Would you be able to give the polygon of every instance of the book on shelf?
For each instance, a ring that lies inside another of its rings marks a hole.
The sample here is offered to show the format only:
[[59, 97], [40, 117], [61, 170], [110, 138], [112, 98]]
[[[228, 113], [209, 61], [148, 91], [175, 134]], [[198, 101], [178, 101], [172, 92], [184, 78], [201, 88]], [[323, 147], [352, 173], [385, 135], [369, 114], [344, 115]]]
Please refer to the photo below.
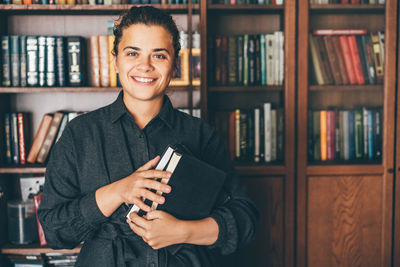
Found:
[[46, 160], [52, 146], [55, 139], [64, 114], [63, 112], [55, 112], [45, 138], [41, 147], [38, 154], [36, 161], [39, 163], [44, 163]]
[[41, 121], [38, 129], [33, 140], [27, 159], [27, 162], [31, 163], [35, 163], [41, 147], [46, 137], [49, 127], [50, 127], [53, 116], [52, 114], [44, 114]]
[[[170, 193], [164, 194], [165, 200], [164, 204], [158, 204], [147, 199], [143, 201], [153, 209], [163, 210], [180, 219], [189, 220], [201, 219], [209, 216], [212, 209], [216, 203], [219, 194], [226, 178], [226, 173], [209, 164], [202, 161], [193, 156], [186, 148], [181, 145], [169, 145], [163, 154], [155, 169], [168, 171], [172, 173], [170, 179], [160, 179], [159, 182], [170, 185], [172, 189]], [[139, 216], [144, 216], [146, 213], [135, 205], [133, 205], [126, 216], [128, 217], [133, 212], [137, 212]], [[157, 191], [155, 194], [162, 195], [162, 191]]]
[[30, 136], [29, 121], [30, 123], [29, 113], [25, 113], [19, 112], [17, 113], [18, 135], [19, 155], [19, 164], [23, 165], [26, 164], [27, 152], [27, 151], [30, 146]]
[[2, 55], [1, 60], [2, 58], [2, 86], [11, 86], [11, 71], [10, 52], [10, 43], [9, 36], [1, 36], [1, 49]]
[[78, 36], [74, 37], [75, 36], [66, 37], [67, 55], [67, 62], [68, 84], [70, 86], [81, 86], [85, 84], [86, 80], [86, 72], [85, 74], [86, 69], [85, 64], [86, 60], [85, 53], [85, 43], [83, 38]]
[[311, 110], [309, 113], [309, 122], [313, 125], [309, 125], [308, 130], [314, 132], [308, 134], [308, 156], [311, 161], [354, 160], [366, 160], [364, 161], [372, 160], [376, 161], [381, 159], [382, 143], [382, 128], [381, 124], [382, 108], [374, 108], [364, 107], [350, 110], [342, 110], [337, 108], [324, 110]]
[[312, 65], [313, 75], [313, 79], [317, 85], [327, 85], [331, 84], [340, 85], [349, 85], [382, 84], [384, 75], [383, 66], [383, 58], [382, 53], [384, 49], [383, 45], [384, 41], [384, 34], [380, 34], [380, 32], [368, 34], [365, 29], [324, 29], [320, 30], [314, 30], [314, 35], [310, 35], [310, 61]]

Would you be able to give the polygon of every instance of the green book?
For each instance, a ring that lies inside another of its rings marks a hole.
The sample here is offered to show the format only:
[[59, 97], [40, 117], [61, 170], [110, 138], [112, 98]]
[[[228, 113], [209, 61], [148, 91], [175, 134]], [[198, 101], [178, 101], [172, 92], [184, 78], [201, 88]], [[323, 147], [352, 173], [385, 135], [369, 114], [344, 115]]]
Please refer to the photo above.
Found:
[[26, 36], [20, 36], [19, 40], [20, 42], [20, 86], [24, 87], [27, 86], [27, 61], [26, 42]]
[[10, 66], [11, 72], [11, 85], [14, 87], [18, 87], [20, 84], [20, 49], [19, 36], [14, 35], [10, 36], [9, 35], [10, 41], [10, 56], [11, 68]]
[[236, 52], [237, 48], [236, 47], [236, 37], [234, 36], [229, 36], [228, 39], [228, 84], [231, 85], [235, 85], [237, 82], [237, 75], [236, 77], [237, 71], [237, 64], [236, 59], [237, 61]]
[[267, 84], [266, 81], [266, 36], [265, 34], [261, 34], [260, 37], [260, 71], [261, 81], [261, 85], [265, 85]]

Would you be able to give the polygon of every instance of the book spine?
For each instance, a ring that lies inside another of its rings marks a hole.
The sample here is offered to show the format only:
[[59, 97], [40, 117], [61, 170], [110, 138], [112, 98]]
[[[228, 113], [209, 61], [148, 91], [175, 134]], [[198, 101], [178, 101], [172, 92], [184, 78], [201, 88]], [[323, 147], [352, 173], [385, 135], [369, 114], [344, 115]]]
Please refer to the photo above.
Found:
[[334, 82], [337, 86], [343, 84], [339, 67], [338, 60], [336, 56], [335, 51], [333, 46], [333, 42], [330, 36], [324, 36], [323, 39], [327, 53], [328, 61], [331, 69]]
[[267, 84], [266, 81], [267, 77], [266, 76], [266, 36], [265, 34], [261, 34], [260, 37], [260, 67], [261, 81], [261, 85], [265, 85]]
[[254, 116], [254, 110], [248, 110], [246, 114], [247, 118], [246, 123], [247, 123], [246, 146], [246, 150], [247, 158], [246, 156], [247, 161], [252, 162], [254, 162], [255, 146], [255, 138], [254, 134], [255, 130], [254, 123], [255, 125]]
[[346, 36], [340, 36], [339, 38], [345, 65], [349, 79], [349, 83], [354, 86], [357, 82], [357, 80], [355, 72], [352, 58], [349, 46], [348, 40]]
[[376, 110], [375, 113], [374, 136], [375, 135], [375, 158], [379, 160], [380, 159], [382, 158], [382, 121], [381, 110]]
[[367, 63], [366, 58], [366, 54], [361, 36], [355, 36], [357, 46], [359, 53], [360, 63], [361, 61], [362, 72], [364, 79], [364, 83], [367, 84], [371, 84], [368, 72], [369, 72]]
[[341, 140], [340, 127], [340, 116], [339, 110], [336, 109], [334, 112], [335, 120], [335, 153], [334, 158], [336, 159], [340, 159], [341, 148], [340, 145]]
[[264, 109], [264, 158], [265, 162], [270, 162], [271, 160], [271, 112], [271, 103], [264, 103], [263, 107]]
[[335, 111], [331, 110], [328, 110], [327, 113], [327, 160], [334, 160], [335, 158], [335, 144], [336, 140], [335, 131]]
[[274, 85], [275, 68], [274, 67], [274, 47], [275, 43], [274, 36], [273, 34], [267, 34], [266, 37], [266, 58], [267, 78], [267, 85]]
[[261, 83], [261, 57], [260, 52], [261, 54], [260, 47], [260, 35], [254, 35], [255, 41], [255, 79], [255, 84], [260, 85]]
[[276, 109], [272, 109], [271, 112], [271, 161], [276, 161], [277, 159], [277, 111]]
[[314, 151], [313, 149], [314, 160], [317, 161], [321, 160], [321, 137], [320, 132], [321, 134], [320, 127], [320, 111], [313, 111], [313, 135]]
[[318, 52], [317, 51], [316, 45], [314, 41], [314, 39], [311, 34], [309, 37], [310, 49], [310, 51], [313, 69], [314, 71], [315, 79], [318, 85], [324, 85], [325, 82], [322, 74], [321, 67], [321, 60]]
[[38, 129], [33, 140], [32, 145], [28, 154], [27, 161], [27, 162], [31, 163], [35, 163], [39, 152], [42, 145], [46, 136], [51, 123], [52, 119], [53, 116], [49, 114], [45, 114], [42, 118]]
[[108, 44], [109, 52], [108, 54], [109, 68], [110, 86], [113, 87], [117, 87], [117, 74], [114, 67], [113, 60], [113, 55], [112, 53], [115, 36], [113, 35], [108, 35]]
[[247, 34], [246, 33], [243, 37], [243, 85], [245, 86], [249, 85], [249, 35]]
[[320, 139], [321, 157], [321, 161], [326, 161], [327, 159], [327, 111], [325, 110], [321, 110], [320, 113]]
[[368, 124], [367, 134], [368, 138], [368, 159], [370, 159], [370, 160], [374, 158], [374, 135], [373, 131], [374, 123], [373, 111], [372, 110], [368, 110], [367, 118]]
[[38, 230], [39, 241], [41, 246], [45, 246], [47, 245], [47, 241], [46, 241], [43, 229], [39, 221], [38, 216], [38, 211], [42, 198], [42, 194], [38, 194], [33, 197], [34, 209], [35, 209], [37, 226]]
[[240, 36], [237, 36], [237, 84], [243, 85], [243, 71], [244, 60], [243, 56], [244, 46], [244, 38], [241, 34]]
[[223, 35], [222, 37], [221, 48], [221, 84], [223, 85], [227, 85], [228, 83], [228, 36]]
[[26, 36], [20, 36], [20, 84], [22, 87], [26, 87], [27, 85], [27, 60], [26, 41]]
[[340, 41], [338, 36], [332, 36], [331, 38], [333, 47], [335, 52], [336, 57], [338, 62], [339, 69], [342, 81], [343, 84], [345, 85], [349, 84], [349, 80], [345, 64], [344, 59], [340, 45]]
[[46, 37], [44, 36], [39, 36], [38, 39], [38, 68], [39, 86], [43, 87], [44, 86], [46, 85]]
[[64, 37], [60, 36], [56, 37], [56, 54], [57, 74], [57, 82], [58, 86], [62, 87], [66, 86], [66, 78], [65, 59], [65, 44]]
[[98, 36], [90, 36], [91, 57], [91, 74], [92, 86], [96, 87], [100, 87], [100, 71], [99, 52], [99, 40]]
[[237, 68], [236, 70], [237, 64], [236, 59], [236, 53], [237, 49], [236, 44], [236, 37], [234, 36], [229, 36], [228, 45], [228, 55], [229, 53], [228, 60], [228, 84], [231, 85], [235, 85], [237, 82], [237, 78], [236, 73], [237, 75]]
[[215, 82], [217, 85], [221, 85], [222, 83], [222, 41], [222, 37], [219, 35], [217, 35], [215, 41]]
[[282, 31], [279, 31], [278, 34], [280, 42], [279, 51], [279, 57], [280, 55], [279, 62], [279, 80], [278, 85], [283, 85], [284, 79], [284, 75], [285, 71], [284, 70], [284, 66], [285, 62], [284, 61], [285, 57], [284, 52], [284, 35]]
[[376, 84], [376, 80], [375, 69], [373, 61], [373, 57], [372, 48], [370, 41], [370, 37], [368, 35], [364, 35], [362, 36], [361, 37], [361, 42], [363, 47], [364, 53], [364, 60], [366, 65], [368, 81], [369, 81], [369, 84]]
[[62, 120], [60, 124], [59, 130], [56, 137], [55, 142], [56, 144], [60, 138], [61, 137], [64, 130], [68, 122], [68, 113], [66, 114], [64, 114]]
[[307, 122], [307, 155], [308, 161], [312, 161], [314, 158], [314, 150], [313, 131], [313, 111], [311, 110], [308, 111]]
[[255, 108], [254, 111], [254, 162], [258, 163], [259, 161], [260, 163], [260, 110], [259, 108]]
[[231, 160], [234, 160], [236, 155], [235, 154], [236, 148], [235, 150], [236, 142], [236, 130], [235, 132], [236, 121], [235, 117], [236, 115], [234, 111], [230, 112], [229, 113], [229, 151], [231, 156]]
[[247, 114], [245, 111], [241, 110], [240, 113], [240, 137], [240, 159], [244, 161], [247, 160], [247, 150], [248, 142], [247, 144], [248, 139], [247, 132], [248, 125], [247, 124]]
[[368, 110], [365, 108], [364, 107], [362, 111], [363, 121], [363, 158], [368, 159], [368, 146], [369, 148], [368, 141], [369, 141], [368, 136]]
[[354, 35], [350, 35], [352, 36], [347, 36], [350, 50], [351, 55], [354, 66], [355, 74], [357, 82], [357, 84], [361, 85], [365, 84], [365, 82], [364, 78], [361, 64], [360, 55], [357, 45], [356, 39]]
[[[85, 59], [84, 54], [84, 43], [82, 38], [78, 37], [67, 37], [67, 41], [68, 61], [68, 85], [73, 86], [82, 86], [84, 83], [84, 68], [85, 70], [84, 63]], [[108, 68], [107, 73], [108, 75]]]
[[26, 148], [29, 144], [28, 143], [28, 139], [27, 118], [26, 114], [22, 113], [17, 113], [18, 126], [19, 150], [19, 161], [22, 165], [26, 164]]
[[350, 160], [355, 158], [355, 151], [356, 147], [355, 134], [356, 129], [355, 128], [355, 112], [354, 110], [350, 110], [348, 114], [349, 136], [349, 158]]
[[37, 86], [39, 82], [38, 77], [39, 76], [38, 69], [38, 41], [37, 37], [33, 36], [28, 36], [27, 39], [27, 82], [28, 86]]
[[11, 73], [10, 54], [10, 45], [9, 36], [1, 36], [2, 48], [1, 55], [2, 53], [2, 64], [3, 68], [2, 75], [2, 86], [11, 86]]
[[248, 62], [249, 74], [248, 81], [249, 85], [255, 85], [256, 81], [256, 71], [255, 66], [256, 62], [255, 57], [255, 40], [254, 35], [249, 35], [248, 50]]
[[342, 126], [343, 131], [342, 136], [343, 134], [343, 159], [345, 160], [349, 160], [350, 158], [350, 153], [349, 144], [350, 140], [349, 127], [349, 111], [343, 111], [342, 113], [343, 117], [342, 122], [343, 128]]
[[378, 34], [374, 33], [370, 33], [371, 40], [373, 53], [374, 59], [375, 69], [376, 73], [377, 81], [378, 84], [382, 84], [384, 79], [384, 67], [382, 57], [382, 52]]
[[56, 38], [51, 36], [47, 36], [49, 37], [46, 37], [46, 85], [49, 86], [55, 86], [56, 84], [56, 54], [55, 50], [56, 42]]
[[367, 34], [367, 30], [365, 29], [317, 29], [312, 33], [315, 35], [363, 35]]
[[363, 115], [361, 110], [356, 110], [355, 113], [355, 158], [359, 159], [363, 158]]
[[50, 150], [52, 146], [58, 130], [63, 116], [64, 114], [60, 112], [56, 112], [53, 117], [53, 119], [50, 126], [45, 139], [44, 141], [37, 157], [37, 162], [40, 163], [44, 163], [46, 160]]
[[10, 117], [11, 119], [11, 135], [12, 161], [14, 164], [18, 164], [20, 163], [19, 158], [19, 151], [18, 132], [18, 127], [17, 114], [15, 113], [11, 113]]
[[109, 67], [109, 62], [108, 55], [109, 51], [108, 44], [108, 36], [99, 36], [98, 39], [99, 43], [98, 44], [99, 53], [100, 71], [100, 84], [102, 87], [106, 87], [110, 86]]
[[4, 128], [5, 134], [4, 132], [5, 144], [5, 155], [6, 163], [11, 164], [12, 162], [12, 157], [11, 138], [11, 117], [9, 113], [5, 113], [4, 116]]
[[320, 55], [321, 64], [320, 64], [322, 75], [324, 79], [325, 84], [333, 84], [334, 82], [331, 69], [329, 65], [329, 62], [326, 49], [323, 41], [322, 37], [318, 36], [314, 36], [317, 51]]
[[236, 159], [239, 159], [241, 155], [240, 142], [241, 139], [240, 134], [241, 136], [240, 127], [240, 121], [241, 111], [238, 109], [236, 109], [235, 112], [235, 153]]
[[275, 85], [279, 85], [279, 81], [280, 59], [280, 54], [281, 40], [279, 34], [279, 32], [274, 32], [274, 43], [275, 41], [274, 48], [274, 53], [273, 57], [274, 65], [274, 80], [273, 84]]
[[19, 36], [18, 36], [12, 35], [14, 36], [9, 36], [10, 42], [10, 51], [11, 71], [11, 83], [13, 87], [17, 87], [20, 86], [20, 53], [21, 53], [19, 40]]

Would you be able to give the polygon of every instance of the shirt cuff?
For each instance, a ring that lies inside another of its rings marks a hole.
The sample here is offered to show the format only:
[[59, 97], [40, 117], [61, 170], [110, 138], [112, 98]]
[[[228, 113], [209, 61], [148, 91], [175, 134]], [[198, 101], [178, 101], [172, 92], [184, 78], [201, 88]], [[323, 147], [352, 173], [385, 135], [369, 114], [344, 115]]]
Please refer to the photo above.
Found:
[[100, 210], [97, 204], [95, 197], [95, 192], [97, 191], [93, 191], [91, 192], [80, 199], [79, 206], [82, 216], [87, 223], [93, 226], [95, 226], [98, 224], [105, 222], [108, 218], [105, 216], [103, 214]]

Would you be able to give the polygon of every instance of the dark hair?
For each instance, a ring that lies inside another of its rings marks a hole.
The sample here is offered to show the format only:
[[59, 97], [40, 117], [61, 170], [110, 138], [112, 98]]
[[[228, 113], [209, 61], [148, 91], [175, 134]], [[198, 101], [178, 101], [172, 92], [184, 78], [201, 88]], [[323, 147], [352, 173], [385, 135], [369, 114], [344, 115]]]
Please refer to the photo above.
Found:
[[179, 52], [181, 48], [179, 40], [179, 32], [175, 23], [171, 15], [168, 14], [162, 10], [155, 8], [151, 6], [145, 6], [141, 7], [133, 7], [128, 11], [121, 15], [121, 16], [114, 24], [114, 28], [113, 30], [115, 38], [114, 42], [114, 46], [112, 51], [114, 55], [118, 55], [118, 45], [122, 36], [124, 29], [134, 24], [156, 25], [164, 27], [171, 35], [175, 54], [175, 62], [178, 57]]

